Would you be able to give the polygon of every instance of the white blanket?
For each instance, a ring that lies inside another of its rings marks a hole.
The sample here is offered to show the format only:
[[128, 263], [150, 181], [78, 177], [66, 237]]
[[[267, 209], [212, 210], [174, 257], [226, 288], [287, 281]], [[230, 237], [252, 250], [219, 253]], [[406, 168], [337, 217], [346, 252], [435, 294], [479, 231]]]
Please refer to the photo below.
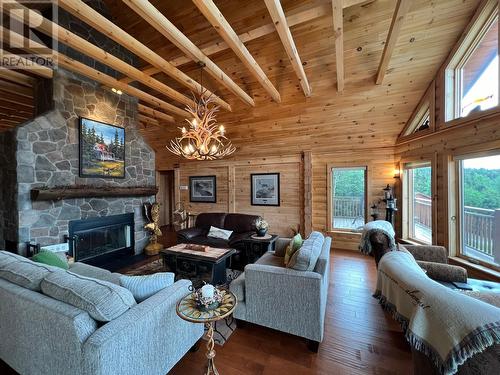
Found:
[[412, 347], [422, 352], [429, 357], [443, 374], [453, 374], [457, 372], [458, 366], [473, 356], [500, 342], [500, 309], [494, 306], [472, 298], [450, 289], [430, 279], [418, 265], [411, 254], [400, 251], [393, 251], [384, 255], [379, 263], [377, 285], [374, 297], [378, 298], [385, 309], [389, 310], [402, 326], [406, 337]]
[[363, 229], [360, 242], [359, 249], [362, 253], [367, 254], [371, 254], [372, 250], [370, 239], [370, 235], [377, 232], [381, 233], [387, 236], [389, 240], [389, 248], [392, 250], [396, 248], [395, 237], [395, 232], [393, 227], [391, 223], [383, 220], [377, 220], [366, 223]]

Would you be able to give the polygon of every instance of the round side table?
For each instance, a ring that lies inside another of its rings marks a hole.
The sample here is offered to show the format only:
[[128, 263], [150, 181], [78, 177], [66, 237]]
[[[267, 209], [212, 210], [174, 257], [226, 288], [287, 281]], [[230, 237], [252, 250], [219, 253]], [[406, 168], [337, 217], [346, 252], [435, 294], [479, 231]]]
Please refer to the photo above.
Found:
[[184, 297], [177, 303], [176, 310], [178, 316], [184, 320], [195, 323], [203, 323], [207, 329], [207, 335], [208, 341], [206, 346], [207, 350], [206, 356], [208, 361], [205, 375], [216, 374], [214, 375], [219, 375], [219, 373], [215, 366], [214, 359], [216, 353], [214, 349], [214, 341], [213, 337], [214, 333], [214, 322], [223, 319], [233, 313], [237, 303], [235, 295], [230, 291], [222, 289], [223, 299], [221, 303], [216, 309], [204, 311], [198, 309], [193, 293], [191, 293]]

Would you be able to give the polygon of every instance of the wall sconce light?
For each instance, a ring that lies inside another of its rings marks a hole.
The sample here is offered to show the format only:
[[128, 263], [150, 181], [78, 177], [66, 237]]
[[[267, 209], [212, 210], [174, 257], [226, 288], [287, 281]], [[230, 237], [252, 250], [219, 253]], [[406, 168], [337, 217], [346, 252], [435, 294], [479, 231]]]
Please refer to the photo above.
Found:
[[401, 172], [400, 165], [398, 162], [395, 166], [394, 171], [394, 177], [395, 179], [399, 179], [401, 176]]

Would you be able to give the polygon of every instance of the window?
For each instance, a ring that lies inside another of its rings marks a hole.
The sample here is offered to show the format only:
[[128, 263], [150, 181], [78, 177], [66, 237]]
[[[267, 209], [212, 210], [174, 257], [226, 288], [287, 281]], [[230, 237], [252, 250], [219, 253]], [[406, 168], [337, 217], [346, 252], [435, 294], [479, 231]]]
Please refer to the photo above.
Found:
[[413, 133], [416, 133], [421, 131], [426, 130], [430, 128], [430, 115], [429, 110], [427, 110], [423, 117], [417, 125]]
[[366, 167], [355, 167], [337, 168], [335, 167], [331, 169], [331, 208], [330, 212], [331, 216], [331, 229], [355, 230], [361, 228], [365, 224], [366, 216]]
[[403, 199], [404, 205], [403, 210], [404, 231], [403, 236], [408, 239], [427, 244], [432, 244], [432, 170], [430, 161], [423, 163], [408, 163], [404, 165], [403, 184]]
[[427, 133], [434, 130], [435, 106], [435, 82], [432, 81], [419, 103], [407, 122], [399, 135], [398, 140], [407, 139], [415, 135], [416, 134]]
[[460, 251], [461, 255], [481, 263], [498, 267], [500, 262], [500, 160], [500, 154], [490, 156], [458, 158], [459, 178], [459, 183]]
[[497, 1], [489, 1], [459, 48], [446, 69], [446, 121], [461, 117], [465, 117], [472, 113], [483, 111], [497, 106], [499, 90], [498, 78], [498, 10]]

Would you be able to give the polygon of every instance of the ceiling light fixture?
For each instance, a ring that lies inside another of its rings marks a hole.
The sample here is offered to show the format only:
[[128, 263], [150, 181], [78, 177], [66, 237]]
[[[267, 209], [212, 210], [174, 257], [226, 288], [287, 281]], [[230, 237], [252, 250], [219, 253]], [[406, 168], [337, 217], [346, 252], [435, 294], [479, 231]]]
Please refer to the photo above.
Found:
[[[202, 88], [198, 99], [193, 92], [194, 102], [193, 106], [187, 105], [186, 110], [192, 115], [192, 119], [186, 119], [189, 125], [188, 129], [185, 127], [179, 128], [181, 131], [181, 136], [174, 139], [165, 147], [172, 153], [190, 160], [211, 160], [220, 159], [234, 153], [236, 149], [225, 135], [225, 129], [223, 125], [217, 126], [217, 121], [215, 115], [219, 108], [213, 101], [212, 94], [207, 97], [203, 94], [207, 91]], [[200, 62], [201, 75], [200, 84], [202, 87], [202, 72], [205, 65]]]

